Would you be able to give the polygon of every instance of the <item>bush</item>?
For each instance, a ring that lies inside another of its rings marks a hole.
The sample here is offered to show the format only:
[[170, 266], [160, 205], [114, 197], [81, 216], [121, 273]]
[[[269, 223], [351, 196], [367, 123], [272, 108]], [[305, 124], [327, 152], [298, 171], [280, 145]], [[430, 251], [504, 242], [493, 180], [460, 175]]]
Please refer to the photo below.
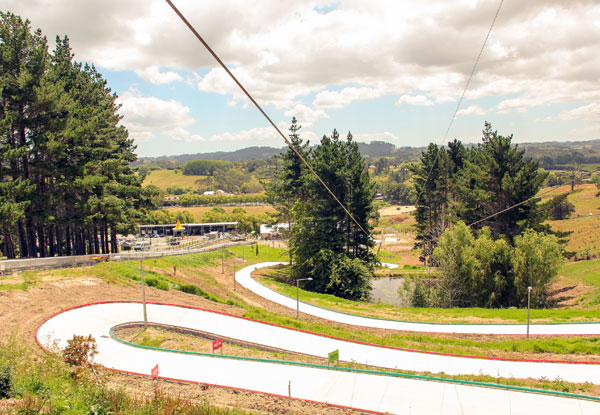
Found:
[[68, 345], [62, 352], [62, 357], [70, 364], [74, 366], [82, 366], [80, 365], [91, 363], [93, 356], [97, 354], [97, 348], [95, 339], [90, 335], [86, 337], [84, 336], [74, 335], [72, 339], [67, 340]]
[[170, 287], [168, 283], [162, 280], [160, 280], [156, 278], [151, 277], [149, 278], [145, 278], [145, 283], [147, 286], [156, 288], [164, 291], [168, 291]]
[[562, 258], [557, 238], [551, 235], [546, 235], [530, 230], [515, 238], [513, 247], [504, 239], [492, 240], [490, 230], [486, 228], [481, 229], [476, 237], [462, 221], [445, 231], [434, 251], [434, 257], [440, 263], [439, 272], [440, 277], [432, 301], [443, 307], [494, 307], [525, 306], [527, 299], [527, 286], [533, 287], [532, 307], [547, 307], [547, 290], [549, 282], [557, 273], [562, 262]]
[[6, 399], [11, 397], [13, 392], [13, 385], [12, 374], [9, 366], [5, 366], [0, 368], [0, 399]]

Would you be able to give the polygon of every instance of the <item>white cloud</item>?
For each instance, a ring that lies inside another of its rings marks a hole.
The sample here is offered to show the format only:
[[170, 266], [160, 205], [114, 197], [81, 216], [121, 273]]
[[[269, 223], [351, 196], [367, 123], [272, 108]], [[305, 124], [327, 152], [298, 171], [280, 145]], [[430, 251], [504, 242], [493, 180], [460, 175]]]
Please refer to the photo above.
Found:
[[[187, 129], [196, 122], [189, 114], [191, 110], [179, 102], [174, 100], [165, 101], [155, 97], [144, 97], [138, 90], [131, 88], [119, 97], [118, 102], [122, 105], [120, 112], [123, 116], [122, 124], [127, 127], [132, 137], [137, 141], [146, 141], [157, 137], [157, 135], [162, 134], [177, 140], [189, 140], [192, 135]], [[195, 141], [199, 140], [200, 136], [195, 136]]]
[[582, 120], [591, 123], [596, 124], [600, 124], [600, 103], [596, 102], [588, 105], [582, 106], [569, 110], [564, 111], [559, 114], [555, 119], [566, 120]]
[[301, 124], [306, 127], [312, 126], [315, 122], [321, 119], [325, 118], [329, 118], [329, 115], [324, 111], [320, 109], [313, 109], [309, 107], [302, 104], [298, 104], [283, 113], [288, 117], [296, 117]]
[[[329, 13], [318, 13], [317, 8], [330, 4], [330, 0], [298, 0], [293, 3], [264, 0], [247, 7], [241, 0], [177, 0], [178, 7], [260, 103], [272, 106], [286, 114], [304, 111], [306, 126], [327, 117], [326, 108], [342, 108], [358, 100], [368, 100], [392, 95], [399, 105], [430, 105], [456, 101], [463, 89], [497, 6], [497, 2], [466, 0], [431, 0], [416, 2], [412, 0], [340, 0]], [[499, 96], [504, 100], [491, 110], [504, 114], [529, 112], [532, 108], [559, 104], [575, 104], [584, 107], [600, 101], [600, 84], [597, 80], [600, 69], [600, 3], [596, 0], [529, 0], [525, 2], [505, 2], [466, 95], [469, 100]], [[165, 2], [140, 0], [105, 0], [101, 2], [62, 0], [4, 0], [4, 8], [31, 19], [33, 28], [41, 27], [47, 37], [68, 34], [77, 59], [95, 63], [98, 67], [115, 71], [132, 70], [149, 82], [160, 84], [181, 81], [181, 73], [203, 74], [184, 77], [200, 91], [222, 94], [231, 105], [248, 105], [248, 101], [177, 17]], [[138, 132], [138, 137], [152, 137], [152, 132], [145, 123], [134, 124], [135, 117], [128, 113], [128, 121]], [[595, 120], [593, 107], [580, 113], [566, 113], [561, 116]], [[310, 107], [297, 107], [299, 99], [314, 94], [315, 99]], [[462, 113], [482, 111], [476, 107]]]
[[387, 132], [371, 133], [366, 133], [352, 134], [355, 141], [365, 142], [378, 141], [382, 141], [394, 143], [395, 142], [399, 142], [400, 138], [395, 134], [391, 132], [385, 131]]
[[362, 87], [358, 88], [354, 87], [348, 87], [337, 91], [332, 91], [326, 90], [318, 93], [313, 101], [313, 105], [318, 108], [342, 108], [357, 100], [365, 100], [377, 98], [381, 96], [382, 92], [376, 88]]
[[270, 127], [261, 127], [233, 132], [226, 132], [222, 134], [217, 134], [210, 137], [210, 142], [229, 141], [247, 141], [253, 143], [273, 142], [277, 140], [282, 142], [281, 145], [283, 144], [282, 139], [273, 127], [269, 126]]
[[160, 72], [159, 67], [154, 65], [153, 65], [140, 70], [135, 70], [136, 74], [145, 80], [155, 85], [167, 84], [178, 81], [183, 81], [183, 77], [176, 72], [170, 71], [164, 72]]
[[[177, 5], [226, 63], [232, 67], [261, 103], [289, 109], [298, 97], [322, 91], [315, 104], [322, 108], [340, 107], [358, 99], [371, 99], [384, 93], [403, 96], [417, 89], [435, 103], [458, 99], [496, 9], [496, 3], [466, 0], [393, 1], [374, 0], [367, 3], [357, 0], [340, 1], [332, 11], [322, 14], [315, 10], [329, 2], [322, 0], [299, 0], [294, 3], [263, 1], [244, 8], [239, 0], [181, 1]], [[528, 0], [526, 4], [505, 2], [468, 93], [474, 96], [485, 94], [535, 96], [530, 105], [546, 105], [545, 94], [562, 102], [586, 102], [588, 93], [599, 96], [600, 88], [597, 79], [600, 63], [597, 47], [600, 36], [600, 3], [589, 0]], [[216, 67], [216, 63], [164, 2], [106, 0], [102, 2], [59, 0], [6, 0], [4, 7], [27, 17], [51, 39], [57, 34], [68, 33], [78, 59], [92, 61], [98, 66], [115, 70], [133, 69], [154, 82], [163, 82], [176, 77], [174, 72], [161, 73], [151, 67], [162, 67], [190, 71]], [[233, 86], [209, 73], [199, 85], [200, 90], [240, 96]], [[331, 92], [331, 86], [357, 85], [353, 90]], [[523, 111], [522, 107], [507, 105], [502, 111]], [[539, 90], [539, 80], [553, 81]]]
[[400, 105], [404, 104], [418, 106], [429, 106], [435, 103], [424, 95], [412, 95], [404, 94], [396, 101], [396, 105]]
[[489, 110], [484, 109], [478, 105], [474, 104], [464, 109], [462, 109], [457, 112], [457, 116], [466, 115], [483, 115], [489, 113]]

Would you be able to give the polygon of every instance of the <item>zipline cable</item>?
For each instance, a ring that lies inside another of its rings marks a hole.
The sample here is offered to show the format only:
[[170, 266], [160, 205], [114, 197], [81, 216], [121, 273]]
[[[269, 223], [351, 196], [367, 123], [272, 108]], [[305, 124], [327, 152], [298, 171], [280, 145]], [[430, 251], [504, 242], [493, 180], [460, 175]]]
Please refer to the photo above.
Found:
[[370, 235], [360, 224], [341, 201], [337, 197], [327, 185], [315, 171], [309, 163], [281, 131], [252, 96], [227, 67], [223, 62], [191, 24], [170, 0], [165, 0], [173, 10], [219, 64], [233, 80], [267, 120], [288, 145], [307, 167], [311, 172], [316, 177], [329, 193], [364, 234], [368, 237], [370, 237]]
[[[480, 50], [467, 81], [453, 114], [442, 141], [439, 147], [443, 147], [447, 139], [450, 130], [456, 117], [458, 111], [475, 72], [481, 57], [490, 35], [498, 16], [504, 0], [501, 0], [495, 15]], [[417, 204], [426, 188], [432, 172], [437, 162], [440, 151], [438, 150], [435, 157], [423, 186], [416, 200]]]
[[[501, 214], [513, 209], [530, 201], [534, 199], [539, 198], [544, 195], [551, 192], [560, 187], [564, 186], [564, 184], [560, 184], [546, 190], [546, 191], [539, 193], [521, 202], [517, 203], [499, 211], [488, 216], [466, 225], [470, 227], [478, 224]], [[600, 171], [600, 168], [590, 172], [590, 175]]]

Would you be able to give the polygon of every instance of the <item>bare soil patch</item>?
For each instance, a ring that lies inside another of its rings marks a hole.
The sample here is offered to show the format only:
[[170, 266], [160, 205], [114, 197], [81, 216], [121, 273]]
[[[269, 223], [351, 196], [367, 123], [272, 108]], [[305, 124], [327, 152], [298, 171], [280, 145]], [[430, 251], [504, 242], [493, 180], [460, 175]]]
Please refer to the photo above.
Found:
[[[35, 341], [35, 332], [45, 318], [66, 308], [83, 304], [102, 301], [140, 300], [140, 286], [130, 287], [111, 285], [91, 275], [81, 278], [48, 277], [41, 279], [37, 286], [30, 287], [26, 290], [14, 290], [0, 291], [0, 341], [15, 336], [21, 337], [29, 347], [37, 353], [43, 353]], [[323, 414], [327, 415], [348, 414], [358, 414], [358, 411], [337, 408], [298, 400], [204, 385], [160, 381], [160, 387], [164, 392], [196, 400], [205, 400], [216, 406], [234, 408], [255, 414]], [[244, 311], [238, 307], [222, 305], [207, 300], [201, 297], [174, 291], [163, 291], [147, 287], [146, 292], [147, 300], [199, 307], [240, 315]], [[153, 393], [153, 382], [145, 377], [121, 374], [117, 372], [107, 371], [107, 384], [115, 388], [123, 389], [133, 396], [138, 396]], [[18, 275], [12, 275], [11, 279], [17, 279]]]

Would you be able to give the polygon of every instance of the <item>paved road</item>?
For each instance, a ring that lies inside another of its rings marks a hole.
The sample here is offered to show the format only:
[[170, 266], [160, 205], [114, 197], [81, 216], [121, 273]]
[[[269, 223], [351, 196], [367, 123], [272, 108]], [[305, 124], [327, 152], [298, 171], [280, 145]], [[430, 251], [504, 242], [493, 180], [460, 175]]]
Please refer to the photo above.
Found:
[[[63, 348], [74, 334], [85, 335], [92, 334], [97, 341], [99, 353], [94, 360], [103, 366], [122, 371], [149, 375], [152, 367], [159, 365], [161, 377], [216, 385], [322, 402], [376, 412], [423, 414], [521, 414], [542, 413], [546, 415], [559, 414], [600, 414], [600, 403], [581, 399], [492, 388], [383, 375], [332, 370], [298, 365], [290, 365], [141, 349], [120, 343], [110, 337], [110, 328], [125, 322], [139, 321], [142, 316], [142, 306], [138, 303], [113, 302], [86, 306], [65, 311], [47, 320], [38, 330], [37, 339], [43, 346]], [[407, 358], [404, 351], [345, 342], [209, 311], [172, 305], [148, 304], [148, 319], [153, 322], [190, 328], [253, 341], [293, 350], [300, 349], [307, 353], [323, 356], [335, 347], [340, 348], [340, 359], [360, 358], [361, 354], [373, 364], [376, 360], [397, 359], [386, 365], [402, 367], [416, 357]], [[421, 354], [424, 362], [437, 357]], [[571, 365], [575, 368], [586, 365]]]
[[[526, 324], [453, 324], [425, 323], [378, 319], [342, 313], [318, 307], [300, 302], [299, 308], [300, 312], [323, 318], [332, 321], [359, 326], [405, 331], [448, 333], [496, 334], [526, 334]], [[296, 299], [290, 298], [280, 294], [266, 287], [251, 278], [251, 273], [256, 269], [281, 264], [286, 262], [266, 262], [245, 267], [236, 273], [237, 282], [256, 294], [274, 302], [292, 309], [296, 309], [297, 305]], [[593, 323], [536, 324], [530, 326], [530, 334], [577, 335], [600, 335], [600, 322]]]

